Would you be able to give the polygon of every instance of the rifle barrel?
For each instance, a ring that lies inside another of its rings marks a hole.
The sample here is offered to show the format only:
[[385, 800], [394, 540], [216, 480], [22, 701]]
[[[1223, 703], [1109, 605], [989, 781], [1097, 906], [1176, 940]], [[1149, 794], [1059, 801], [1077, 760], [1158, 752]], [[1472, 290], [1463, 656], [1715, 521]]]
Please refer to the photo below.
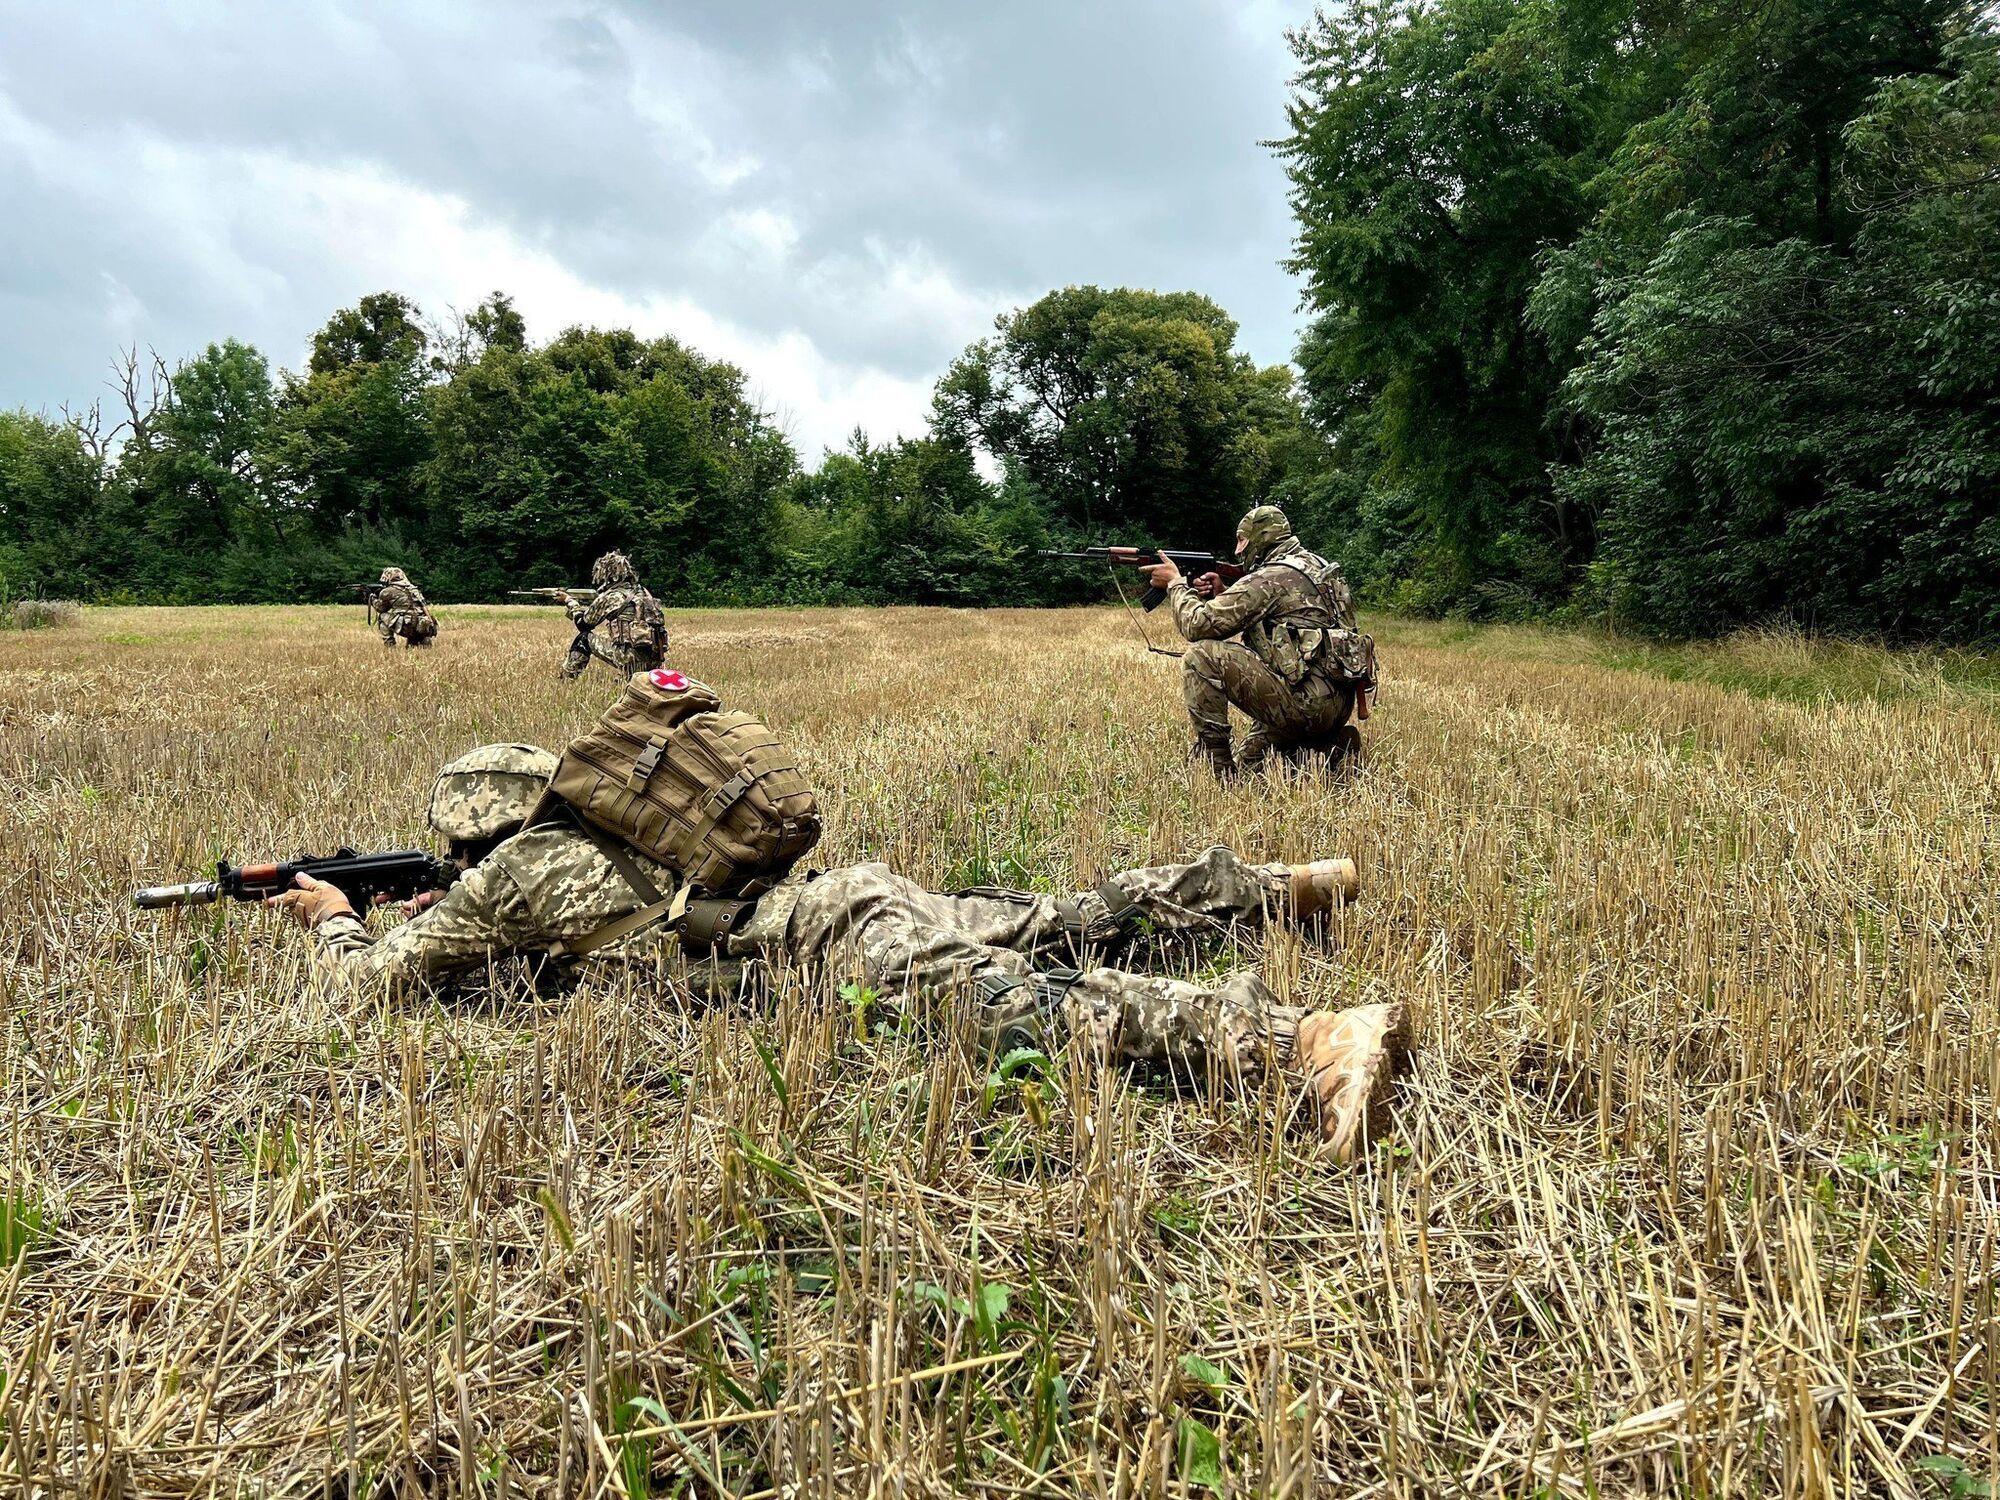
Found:
[[134, 892], [134, 904], [137, 909], [152, 909], [212, 903], [221, 899], [222, 893], [219, 882], [208, 881], [142, 888]]

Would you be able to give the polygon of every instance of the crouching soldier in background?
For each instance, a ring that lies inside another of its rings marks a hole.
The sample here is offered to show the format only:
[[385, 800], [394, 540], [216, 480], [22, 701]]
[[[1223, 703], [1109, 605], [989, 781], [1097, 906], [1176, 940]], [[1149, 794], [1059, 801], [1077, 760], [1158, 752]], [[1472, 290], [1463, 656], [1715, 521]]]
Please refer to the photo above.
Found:
[[558, 758], [528, 745], [485, 746], [445, 766], [434, 787], [428, 817], [466, 873], [448, 891], [411, 903], [416, 915], [376, 938], [338, 889], [301, 876], [298, 889], [271, 899], [312, 934], [323, 967], [359, 992], [403, 996], [510, 955], [558, 962], [657, 961], [670, 934], [691, 957], [814, 971], [831, 985], [853, 978], [899, 1007], [946, 995], [971, 1008], [982, 1044], [998, 1051], [1029, 1043], [1049, 1050], [1076, 1036], [1099, 1057], [1169, 1065], [1189, 1075], [1229, 1077], [1254, 1092], [1269, 1082], [1288, 1110], [1304, 1095], [1337, 1159], [1346, 1161], [1383, 1122], [1393, 1078], [1409, 1047], [1400, 1003], [1316, 1012], [1279, 1004], [1257, 974], [1244, 970], [1214, 986], [1137, 972], [1106, 961], [1135, 947], [1141, 930], [1164, 934], [1256, 930], [1269, 920], [1311, 924], [1356, 893], [1351, 861], [1252, 865], [1218, 846], [1189, 863], [1131, 870], [1066, 899], [992, 887], [937, 895], [876, 862], [785, 880], [754, 901], [690, 901], [678, 926], [643, 925], [651, 902], [677, 884], [667, 867], [573, 820], [523, 826]]
[[[1190, 645], [1184, 656], [1184, 700], [1194, 727], [1197, 747], [1219, 779], [1260, 769], [1273, 748], [1294, 762], [1307, 755], [1345, 759], [1359, 752], [1359, 732], [1348, 723], [1374, 680], [1373, 639], [1357, 630], [1350, 592], [1338, 565], [1304, 549], [1283, 512], [1273, 505], [1248, 511], [1239, 524], [1235, 547], [1245, 574], [1223, 591], [1213, 574], [1190, 582], [1170, 560], [1148, 569], [1150, 585], [1166, 591], [1175, 624]], [[1251, 720], [1240, 747], [1232, 748], [1231, 707]]]
[[400, 641], [412, 646], [430, 646], [436, 638], [438, 626], [421, 591], [411, 582], [403, 569], [391, 566], [384, 568], [380, 576], [381, 587], [373, 601], [379, 631], [386, 647], [394, 648]]
[[663, 613], [656, 599], [641, 584], [632, 562], [616, 550], [598, 558], [592, 569], [593, 596], [585, 603], [562, 596], [576, 634], [560, 672], [563, 679], [579, 677], [594, 656], [610, 664], [622, 677], [659, 667], [664, 660], [668, 639]]

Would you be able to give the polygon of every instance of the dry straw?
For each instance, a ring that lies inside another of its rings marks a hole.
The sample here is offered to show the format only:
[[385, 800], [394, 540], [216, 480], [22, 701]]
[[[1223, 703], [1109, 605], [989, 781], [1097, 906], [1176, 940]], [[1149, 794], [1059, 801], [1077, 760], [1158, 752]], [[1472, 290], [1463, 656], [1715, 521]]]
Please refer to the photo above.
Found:
[[903, 611], [690, 615], [675, 620], [675, 661], [783, 726], [828, 797], [827, 861], [880, 857], [937, 886], [1032, 881], [1059, 888], [1224, 841], [1255, 858], [1352, 853], [1368, 894], [1320, 944], [1277, 933], [1264, 953], [1167, 955], [1209, 969], [1261, 958], [1278, 988], [1313, 1005], [1397, 995], [1417, 1007], [1422, 1050], [1389, 1139], [1358, 1169], [1333, 1170], [1256, 1098], [1094, 1068], [1072, 1054], [998, 1078], [944, 1016], [889, 1018], [859, 995], [790, 980], [764, 1008], [698, 1003], [632, 972], [540, 997], [503, 972], [461, 998], [388, 1010], [314, 988], [297, 937], [249, 910], [134, 914], [127, 891], [227, 856], [420, 842], [424, 788], [442, 759], [496, 737], [559, 744], [609, 695], [609, 677], [558, 685], [556, 621], [530, 610], [447, 610], [434, 652], [389, 655], [343, 611], [92, 611], [80, 629], [0, 639], [0, 926], [8, 1151], [0, 1198], [0, 1485], [28, 1495], [1090, 1495], [1971, 1494], [1995, 1476], [2000, 1049], [1993, 712], [1943, 691], [1803, 705], [1387, 630], [1388, 682], [1360, 781], [1216, 789], [1186, 766], [1173, 664], [1140, 656], [1118, 615]]

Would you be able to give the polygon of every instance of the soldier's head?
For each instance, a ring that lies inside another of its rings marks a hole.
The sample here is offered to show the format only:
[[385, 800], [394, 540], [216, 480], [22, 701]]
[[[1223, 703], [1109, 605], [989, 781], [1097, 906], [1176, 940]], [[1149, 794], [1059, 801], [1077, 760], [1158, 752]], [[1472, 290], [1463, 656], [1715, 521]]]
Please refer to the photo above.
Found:
[[388, 566], [383, 569], [380, 576], [379, 582], [385, 585], [395, 583], [408, 583], [408, 577], [402, 568], [394, 566]]
[[1275, 505], [1264, 505], [1253, 508], [1242, 517], [1237, 528], [1236, 549], [1239, 562], [1246, 567], [1254, 567], [1276, 547], [1293, 535], [1291, 524], [1283, 511]]
[[636, 570], [630, 560], [622, 552], [612, 551], [599, 557], [593, 566], [592, 575], [593, 587], [602, 588], [618, 583], [634, 582], [637, 578]]
[[447, 840], [452, 859], [468, 869], [499, 844], [519, 830], [553, 774], [559, 757], [547, 750], [526, 744], [494, 744], [477, 747], [442, 767], [431, 792], [428, 816], [431, 827]]

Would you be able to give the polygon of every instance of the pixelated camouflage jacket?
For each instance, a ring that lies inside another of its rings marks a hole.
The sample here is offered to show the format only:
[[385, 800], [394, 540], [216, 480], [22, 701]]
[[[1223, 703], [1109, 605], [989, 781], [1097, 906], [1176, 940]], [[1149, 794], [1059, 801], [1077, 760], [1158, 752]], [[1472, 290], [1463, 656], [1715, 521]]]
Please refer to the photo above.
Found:
[[657, 602], [646, 608], [651, 597], [638, 581], [615, 582], [594, 595], [587, 604], [572, 600], [568, 607], [569, 617], [578, 630], [587, 632], [602, 625], [613, 644], [622, 647], [665, 646], [664, 633], [647, 617], [658, 613]]
[[1296, 685], [1315, 671], [1331, 669], [1339, 635], [1352, 635], [1355, 625], [1350, 592], [1337, 565], [1309, 552], [1293, 537], [1279, 543], [1261, 563], [1212, 600], [1203, 600], [1183, 578], [1169, 589], [1169, 603], [1177, 629], [1189, 642], [1237, 637], [1286, 682]]
[[[549, 953], [596, 931], [645, 904], [598, 846], [573, 826], [548, 824], [514, 835], [466, 874], [430, 909], [376, 937], [357, 916], [334, 916], [314, 930], [325, 966], [341, 980], [362, 989], [408, 995], [445, 978], [512, 956]], [[641, 956], [671, 939], [664, 930], [648, 928], [592, 956], [613, 961]], [[673, 872], [633, 850], [632, 861], [666, 894], [678, 885]]]
[[394, 582], [382, 586], [375, 597], [374, 606], [377, 613], [382, 616], [401, 615], [420, 615], [428, 612], [427, 600], [414, 584], [406, 582]]

